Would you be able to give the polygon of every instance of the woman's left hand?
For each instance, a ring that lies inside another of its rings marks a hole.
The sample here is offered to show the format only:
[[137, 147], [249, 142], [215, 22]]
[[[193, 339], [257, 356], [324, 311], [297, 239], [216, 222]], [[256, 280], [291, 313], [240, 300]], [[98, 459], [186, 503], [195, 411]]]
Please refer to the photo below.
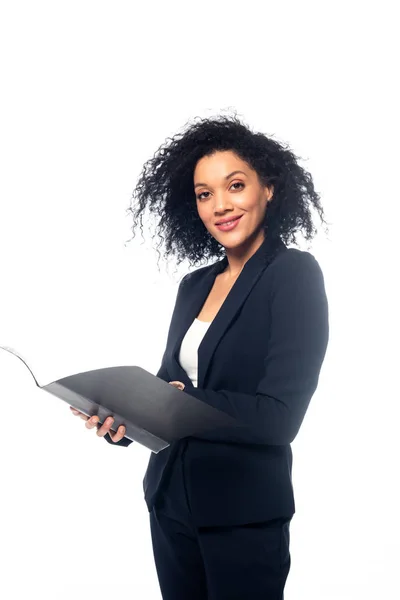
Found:
[[178, 381], [172, 381], [168, 383], [174, 386], [182, 391], [185, 387], [185, 386], [182, 382]]

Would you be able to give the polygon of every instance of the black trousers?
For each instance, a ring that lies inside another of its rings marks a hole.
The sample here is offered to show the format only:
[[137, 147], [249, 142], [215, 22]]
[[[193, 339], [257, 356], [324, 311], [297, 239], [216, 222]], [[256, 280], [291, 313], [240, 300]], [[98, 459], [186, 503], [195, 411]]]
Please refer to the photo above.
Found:
[[173, 467], [171, 476], [156, 505], [150, 513], [150, 522], [154, 559], [163, 600], [284, 600], [283, 591], [290, 568], [291, 559], [289, 549], [290, 535], [289, 530], [291, 517], [262, 522], [230, 527], [204, 527], [198, 528], [193, 525], [187, 492], [184, 451], [177, 459]]

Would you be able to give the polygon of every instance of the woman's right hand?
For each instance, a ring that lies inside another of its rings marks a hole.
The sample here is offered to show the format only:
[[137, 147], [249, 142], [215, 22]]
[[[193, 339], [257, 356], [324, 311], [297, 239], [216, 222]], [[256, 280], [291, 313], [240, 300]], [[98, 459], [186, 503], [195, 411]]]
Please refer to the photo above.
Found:
[[125, 428], [122, 424], [118, 429], [117, 432], [113, 434], [109, 431], [112, 426], [114, 421], [113, 417], [108, 417], [100, 427], [99, 421], [99, 417], [95, 415], [95, 416], [89, 418], [88, 416], [74, 408], [75, 407], [70, 406], [70, 410], [74, 415], [79, 417], [86, 421], [85, 425], [87, 429], [97, 428], [96, 434], [101, 437], [108, 433], [112, 441], [116, 443], [120, 441], [124, 436], [125, 432]]

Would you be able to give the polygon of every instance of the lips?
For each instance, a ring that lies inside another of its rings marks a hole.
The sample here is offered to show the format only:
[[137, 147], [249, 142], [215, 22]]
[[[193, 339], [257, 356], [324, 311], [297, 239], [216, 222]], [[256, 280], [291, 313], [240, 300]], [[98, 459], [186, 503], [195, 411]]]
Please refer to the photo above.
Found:
[[216, 226], [217, 229], [222, 232], [227, 232], [232, 231], [238, 227], [242, 217], [241, 215], [239, 218], [232, 219], [229, 225], [229, 221]]
[[241, 215], [237, 217], [227, 218], [227, 219], [216, 223], [216, 225], [223, 225], [229, 222], [234, 221], [235, 221], [241, 218], [242, 215]]

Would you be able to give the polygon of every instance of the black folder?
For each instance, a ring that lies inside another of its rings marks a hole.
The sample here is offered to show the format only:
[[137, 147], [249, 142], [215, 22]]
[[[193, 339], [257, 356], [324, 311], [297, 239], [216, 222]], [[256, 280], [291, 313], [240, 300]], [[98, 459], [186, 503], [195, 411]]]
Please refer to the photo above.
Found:
[[46, 385], [40, 385], [28, 364], [17, 351], [10, 347], [0, 346], [3, 349], [15, 355], [24, 363], [31, 373], [38, 387], [63, 400], [89, 417], [97, 415], [101, 424], [109, 415], [114, 418], [112, 431], [116, 431], [120, 425], [124, 425], [126, 429], [125, 437], [137, 442], [156, 453], [167, 447], [173, 442], [188, 436], [195, 436], [220, 427], [239, 428], [244, 426], [228, 414], [208, 405], [187, 393], [178, 389], [139, 366], [120, 366], [97, 369], [71, 375], [57, 380]]

